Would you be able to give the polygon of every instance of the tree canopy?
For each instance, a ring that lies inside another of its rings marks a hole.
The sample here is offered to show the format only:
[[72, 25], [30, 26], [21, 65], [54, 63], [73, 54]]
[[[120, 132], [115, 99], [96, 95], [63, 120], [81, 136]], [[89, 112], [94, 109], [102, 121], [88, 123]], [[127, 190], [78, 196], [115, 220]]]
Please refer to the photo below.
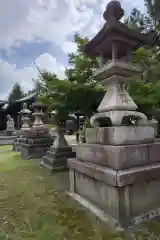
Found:
[[91, 59], [86, 56], [81, 50], [81, 46], [83, 46], [87, 41], [87, 39], [84, 39], [77, 35], [75, 37], [75, 41], [77, 45], [77, 52], [75, 53], [69, 54], [69, 60], [70, 68], [66, 68], [66, 79], [62, 80], [58, 79], [58, 77], [53, 73], [46, 72], [45, 70], [39, 70], [39, 77], [36, 82], [36, 85], [39, 92], [39, 101], [43, 101], [49, 105], [51, 110], [55, 109], [58, 113], [60, 118], [64, 119], [70, 114], [79, 111], [85, 116], [91, 116], [98, 106], [103, 96], [104, 90], [92, 77], [93, 70], [98, 67], [98, 63], [97, 59]]
[[13, 86], [12, 90], [10, 92], [8, 97], [8, 101], [18, 100], [24, 97], [24, 93], [21, 86], [17, 81]]
[[[160, 109], [160, 56], [159, 47], [144, 47], [139, 49], [134, 53], [133, 58], [133, 63], [140, 65], [143, 69], [143, 73], [141, 75], [133, 77], [128, 87], [128, 89], [132, 97], [137, 104], [139, 108], [139, 110], [143, 112], [149, 116], [156, 114], [156, 109]], [[159, 28], [159, 24], [155, 20], [155, 15], [153, 11], [154, 7], [150, 0], [145, 0], [145, 4], [147, 8], [147, 14], [141, 13], [138, 9], [134, 8], [131, 13], [129, 17], [124, 21], [129, 27], [141, 32], [148, 32], [156, 28], [157, 29]]]
[[[48, 72], [44, 70], [39, 70], [39, 76], [36, 82], [36, 87], [39, 92], [39, 100], [48, 104], [51, 110], [55, 110], [58, 112], [59, 118], [66, 118], [69, 113], [73, 113], [79, 111], [86, 116], [91, 116], [98, 106], [104, 94], [104, 89], [94, 80], [92, 73], [98, 66], [98, 60], [95, 58], [91, 59], [82, 52], [82, 46], [87, 43], [88, 39], [86, 38], [81, 38], [77, 33], [74, 40], [77, 46], [77, 51], [68, 55], [68, 60], [69, 66], [66, 70], [66, 79], [61, 80], [53, 73]], [[155, 115], [156, 109], [160, 109], [160, 52], [158, 47], [144, 47], [137, 50], [133, 55], [133, 63], [140, 65], [144, 69], [143, 74], [132, 78], [127, 87], [129, 92], [141, 111], [148, 115]], [[155, 7], [156, 1], [145, 0], [145, 4], [147, 8], [147, 14], [143, 13], [135, 8], [131, 12], [130, 16], [124, 20], [124, 23], [128, 25], [129, 27], [141, 32], [147, 32], [155, 29], [159, 30], [158, 12]]]

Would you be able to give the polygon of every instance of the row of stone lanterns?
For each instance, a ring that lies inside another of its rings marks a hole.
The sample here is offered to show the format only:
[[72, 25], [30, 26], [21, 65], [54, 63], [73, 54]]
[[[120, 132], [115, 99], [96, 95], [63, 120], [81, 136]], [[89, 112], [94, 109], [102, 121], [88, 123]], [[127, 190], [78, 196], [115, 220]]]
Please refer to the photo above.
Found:
[[[13, 150], [20, 151], [22, 160], [35, 159], [41, 159], [40, 165], [46, 167], [51, 170], [63, 169], [68, 167], [67, 163], [68, 157], [74, 157], [75, 153], [72, 152], [72, 148], [68, 144], [64, 136], [64, 131], [61, 127], [57, 127], [54, 141], [50, 134], [49, 130], [45, 124], [43, 123], [44, 113], [46, 106], [39, 104], [34, 104], [33, 107], [34, 111], [33, 113], [28, 109], [27, 104], [24, 104], [22, 109], [20, 113], [22, 120], [22, 126], [19, 134], [15, 140]], [[30, 119], [32, 115], [34, 118], [34, 122], [32, 126], [30, 126]]]

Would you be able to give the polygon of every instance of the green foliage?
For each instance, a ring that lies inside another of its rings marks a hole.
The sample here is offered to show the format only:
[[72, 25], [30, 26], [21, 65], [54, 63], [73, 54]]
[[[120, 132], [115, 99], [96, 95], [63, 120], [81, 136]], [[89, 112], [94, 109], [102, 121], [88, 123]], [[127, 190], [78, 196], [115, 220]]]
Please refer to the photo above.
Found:
[[[79, 35], [75, 35], [75, 42], [77, 45], [77, 52], [69, 54], [68, 61], [70, 66], [66, 70], [66, 79], [62, 81], [54, 74], [45, 71], [40, 71], [40, 75], [37, 82], [37, 86], [40, 92], [40, 100], [50, 106], [50, 110], [56, 109], [57, 113], [57, 119], [65, 119], [69, 113], [75, 113], [77, 110], [81, 112], [86, 116], [90, 117], [97, 108], [104, 94], [104, 89], [98, 85], [92, 75], [94, 70], [98, 67], [98, 62], [96, 58], [91, 59], [83, 53], [82, 48], [89, 40], [86, 38], [82, 39]], [[156, 108], [160, 108], [160, 57], [159, 48], [144, 47], [137, 50], [133, 55], [133, 63], [140, 65], [143, 69], [143, 73], [133, 78], [128, 85], [128, 89], [135, 102], [137, 103], [139, 110], [147, 114], [147, 115], [154, 114]], [[146, 0], [148, 14], [144, 14], [134, 7], [129, 17], [124, 21], [129, 27], [141, 32], [147, 32], [151, 30], [155, 27], [154, 16], [151, 12], [151, 8], [148, 1]]]
[[1, 156], [0, 161], [0, 199], [1, 203], [0, 220], [0, 239], [7, 240], [45, 240], [92, 240], [136, 240], [149, 239], [156, 240], [160, 238], [160, 225], [159, 221], [152, 221], [148, 224], [142, 225], [140, 229], [134, 232], [118, 232], [116, 233], [110, 229], [107, 223], [103, 224], [95, 218], [88, 216], [88, 211], [79, 204], [74, 201], [65, 194], [69, 187], [69, 180], [68, 173], [64, 172], [58, 172], [55, 174], [50, 174], [44, 169], [39, 167], [39, 159], [30, 161], [22, 161], [19, 153], [11, 152], [3, 152], [5, 147], [0, 147]]
[[94, 79], [92, 75], [93, 71], [98, 67], [98, 62], [96, 58], [91, 59], [82, 52], [82, 48], [88, 41], [88, 39], [86, 38], [84, 39], [79, 36], [80, 35], [75, 35], [75, 42], [77, 45], [77, 51], [78, 52], [69, 54], [69, 57], [68, 61], [71, 67], [71, 68], [66, 69], [66, 73], [67, 79], [71, 82], [82, 83], [89, 83], [94, 82]]
[[[128, 86], [128, 89], [132, 97], [140, 109], [138, 110], [143, 112], [149, 116], [151, 115], [155, 115], [156, 109], [160, 107], [160, 81], [159, 83], [160, 77], [160, 60], [159, 49], [156, 47], [144, 47], [138, 49], [133, 56], [133, 63], [141, 66], [144, 72], [138, 76], [133, 77], [131, 81]], [[154, 20], [153, 16], [150, 12], [149, 5], [147, 5], [148, 15], [143, 14], [138, 9], [133, 9], [129, 18], [124, 21], [129, 27], [141, 32], [146, 32], [152, 30], [154, 27]], [[144, 2], [147, 4], [148, 1]]]
[[126, 20], [125, 18], [124, 23], [128, 25], [131, 28], [138, 31], [143, 32], [147, 30], [152, 28], [153, 26], [152, 20], [149, 16], [144, 14], [139, 10], [137, 8], [133, 8], [133, 10], [132, 10], [130, 15]]
[[8, 97], [8, 99], [9, 101], [18, 100], [24, 97], [24, 94], [22, 88], [18, 82], [16, 83], [15, 83]]
[[35, 91], [36, 93], [36, 89], [34, 87], [34, 89], [27, 91], [29, 92], [24, 93], [24, 97], [28, 96], [34, 93]]
[[39, 92], [39, 100], [40, 100], [49, 105], [50, 110], [57, 110], [57, 120], [61, 119], [65, 119], [70, 114], [79, 111], [86, 116], [91, 116], [98, 106], [102, 98], [104, 91], [104, 89], [98, 85], [95, 81], [92, 76], [93, 71], [98, 65], [98, 61], [95, 59], [89, 59], [81, 50], [82, 46], [87, 42], [87, 39], [83, 39], [76, 35], [75, 37], [75, 41], [77, 45], [77, 52], [69, 55], [69, 63], [71, 66], [71, 68], [66, 69], [66, 79], [62, 80], [58, 79], [56, 75], [48, 72], [44, 70], [40, 70], [39, 77], [36, 82], [36, 87]]
[[145, 2], [145, 6], [147, 7], [147, 11], [149, 16], [152, 21], [153, 24], [155, 28], [159, 28], [160, 27], [159, 23], [160, 17], [160, 1], [158, 0], [144, 0]]

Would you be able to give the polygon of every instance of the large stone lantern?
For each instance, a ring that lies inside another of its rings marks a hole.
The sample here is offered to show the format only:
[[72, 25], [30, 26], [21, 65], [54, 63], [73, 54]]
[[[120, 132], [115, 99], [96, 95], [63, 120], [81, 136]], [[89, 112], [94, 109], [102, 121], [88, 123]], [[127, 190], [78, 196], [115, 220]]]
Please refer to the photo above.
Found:
[[[140, 47], [150, 45], [155, 41], [156, 33], [144, 34], [136, 31], [129, 28], [119, 20], [124, 16], [124, 12], [119, 1], [111, 1], [107, 6], [103, 16], [106, 21], [103, 28], [99, 32], [84, 48], [84, 52], [91, 57], [100, 57], [100, 68], [95, 71], [94, 75], [98, 81], [106, 87], [106, 93], [98, 109], [96, 114], [91, 117], [90, 121], [93, 128], [87, 129], [86, 135], [87, 143], [77, 145], [76, 159], [69, 159], [68, 163], [70, 170], [70, 190], [69, 195], [89, 209], [101, 219], [116, 229], [124, 229], [128, 227], [142, 222], [160, 214], [160, 204], [159, 199], [160, 193], [159, 189], [160, 181], [160, 143], [155, 142], [155, 132], [153, 126], [147, 126], [147, 117], [142, 113], [137, 111], [137, 106], [125, 88], [125, 84], [133, 74], [140, 74], [143, 70], [138, 66], [132, 64], [132, 53]], [[135, 120], [135, 126], [131, 125], [130, 119]]]

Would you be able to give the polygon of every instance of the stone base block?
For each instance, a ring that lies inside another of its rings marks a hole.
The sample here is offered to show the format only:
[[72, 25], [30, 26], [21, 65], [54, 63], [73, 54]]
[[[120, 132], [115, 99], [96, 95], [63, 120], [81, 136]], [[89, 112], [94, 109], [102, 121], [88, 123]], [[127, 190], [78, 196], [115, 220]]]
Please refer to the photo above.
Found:
[[12, 145], [16, 137], [14, 136], [0, 136], [0, 145]]
[[92, 164], [81, 162], [71, 158], [68, 162], [70, 170], [70, 196], [77, 200], [86, 207], [103, 220], [108, 222], [108, 224], [115, 228], [124, 229], [151, 219], [160, 215], [160, 187], [159, 189], [160, 181], [160, 164], [147, 167], [135, 168], [128, 170], [120, 171], [116, 171]]
[[13, 131], [6, 131], [5, 134], [7, 136], [15, 136], [16, 134], [15, 130]]
[[21, 142], [20, 147], [21, 157], [23, 160], [36, 159], [42, 158], [45, 154], [48, 149], [48, 144], [47, 146], [44, 144], [31, 145], [29, 144], [22, 144]]
[[53, 147], [51, 147], [49, 151], [47, 151], [46, 155], [43, 157], [40, 164], [45, 167], [53, 171], [57, 171], [65, 169], [68, 169], [68, 159], [71, 158], [75, 157], [75, 152], [73, 152], [71, 147], [59, 148], [57, 149]]
[[151, 126], [117, 126], [113, 127], [104, 127], [90, 128], [86, 129], [86, 137], [87, 143], [93, 143], [107, 145], [122, 145], [148, 143], [153, 142], [154, 140], [154, 128]]
[[19, 152], [20, 152], [20, 137], [16, 137], [12, 145], [13, 146], [12, 151]]
[[133, 145], [119, 146], [104, 145], [96, 144], [79, 144], [77, 147], [76, 155], [77, 159], [79, 159], [86, 162], [97, 164], [103, 166], [109, 167], [116, 170], [127, 169], [134, 167], [146, 165], [153, 164], [160, 162], [160, 142], [156, 142], [158, 143], [142, 144]]
[[6, 136], [5, 131], [0, 131], [0, 136], [5, 136], [5, 134]]

